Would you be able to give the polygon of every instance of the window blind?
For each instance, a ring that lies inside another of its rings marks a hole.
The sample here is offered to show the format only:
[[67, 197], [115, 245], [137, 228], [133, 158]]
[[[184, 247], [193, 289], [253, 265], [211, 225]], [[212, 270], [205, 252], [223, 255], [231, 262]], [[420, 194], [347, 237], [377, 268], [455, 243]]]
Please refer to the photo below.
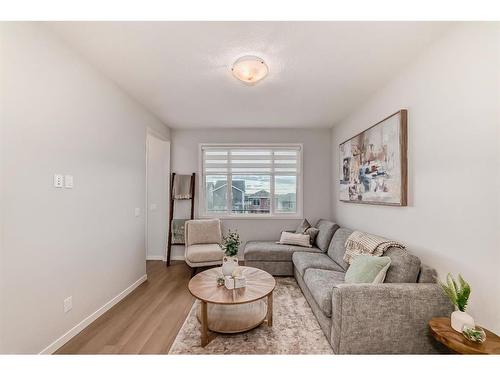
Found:
[[227, 174], [278, 174], [296, 174], [300, 173], [300, 146], [282, 147], [230, 147], [202, 146], [203, 160], [203, 172], [210, 175]]

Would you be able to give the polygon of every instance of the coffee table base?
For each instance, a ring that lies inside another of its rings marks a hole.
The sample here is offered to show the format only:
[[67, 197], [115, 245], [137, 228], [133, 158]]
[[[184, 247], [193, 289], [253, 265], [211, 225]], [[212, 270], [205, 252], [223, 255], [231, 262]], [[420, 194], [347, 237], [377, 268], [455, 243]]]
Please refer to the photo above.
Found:
[[[235, 305], [231, 305], [207, 304], [207, 320], [208, 330], [220, 333], [238, 333], [248, 331], [260, 325], [266, 320], [267, 312], [267, 306], [262, 299], [254, 302]], [[197, 311], [197, 317], [199, 322], [202, 323], [201, 314], [201, 303]]]

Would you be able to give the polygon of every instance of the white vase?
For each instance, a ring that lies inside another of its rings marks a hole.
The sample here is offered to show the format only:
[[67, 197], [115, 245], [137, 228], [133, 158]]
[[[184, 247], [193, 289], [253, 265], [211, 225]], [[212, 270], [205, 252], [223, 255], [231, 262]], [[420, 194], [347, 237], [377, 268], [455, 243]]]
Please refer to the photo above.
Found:
[[454, 311], [451, 315], [451, 325], [453, 329], [461, 333], [462, 333], [462, 329], [464, 325], [475, 326], [475, 324], [474, 320], [470, 315], [465, 312], [460, 311], [456, 310], [458, 311]]
[[237, 256], [224, 256], [223, 258], [222, 271], [223, 275], [226, 276], [232, 276], [234, 271], [238, 265], [238, 260]]

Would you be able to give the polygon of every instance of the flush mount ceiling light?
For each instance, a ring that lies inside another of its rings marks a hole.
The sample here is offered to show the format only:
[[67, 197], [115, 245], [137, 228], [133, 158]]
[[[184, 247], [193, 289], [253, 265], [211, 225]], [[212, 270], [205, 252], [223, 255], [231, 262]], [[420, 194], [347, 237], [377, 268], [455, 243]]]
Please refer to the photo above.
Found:
[[266, 77], [269, 71], [268, 67], [264, 61], [264, 60], [256, 56], [244, 56], [235, 61], [232, 68], [232, 72], [235, 77], [245, 83], [251, 85], [256, 83]]

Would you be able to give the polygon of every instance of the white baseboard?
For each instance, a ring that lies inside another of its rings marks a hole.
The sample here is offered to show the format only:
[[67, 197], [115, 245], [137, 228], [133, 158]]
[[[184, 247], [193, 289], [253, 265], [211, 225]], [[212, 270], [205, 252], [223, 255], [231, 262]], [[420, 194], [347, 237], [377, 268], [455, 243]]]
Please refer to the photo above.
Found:
[[131, 285], [124, 290], [105, 304], [100, 308], [68, 331], [45, 348], [38, 354], [51, 354], [61, 347], [107, 311], [123, 299], [135, 289], [145, 281], [147, 280], [147, 275], [145, 274]]
[[[157, 260], [166, 261], [166, 258], [161, 256], [147, 256], [146, 260]], [[171, 255], [171, 260], [180, 260], [184, 261], [185, 259], [184, 255], [173, 255], [172, 257]]]
[[165, 257], [160, 255], [148, 255], [146, 258], [146, 260], [157, 260], [166, 261]]

